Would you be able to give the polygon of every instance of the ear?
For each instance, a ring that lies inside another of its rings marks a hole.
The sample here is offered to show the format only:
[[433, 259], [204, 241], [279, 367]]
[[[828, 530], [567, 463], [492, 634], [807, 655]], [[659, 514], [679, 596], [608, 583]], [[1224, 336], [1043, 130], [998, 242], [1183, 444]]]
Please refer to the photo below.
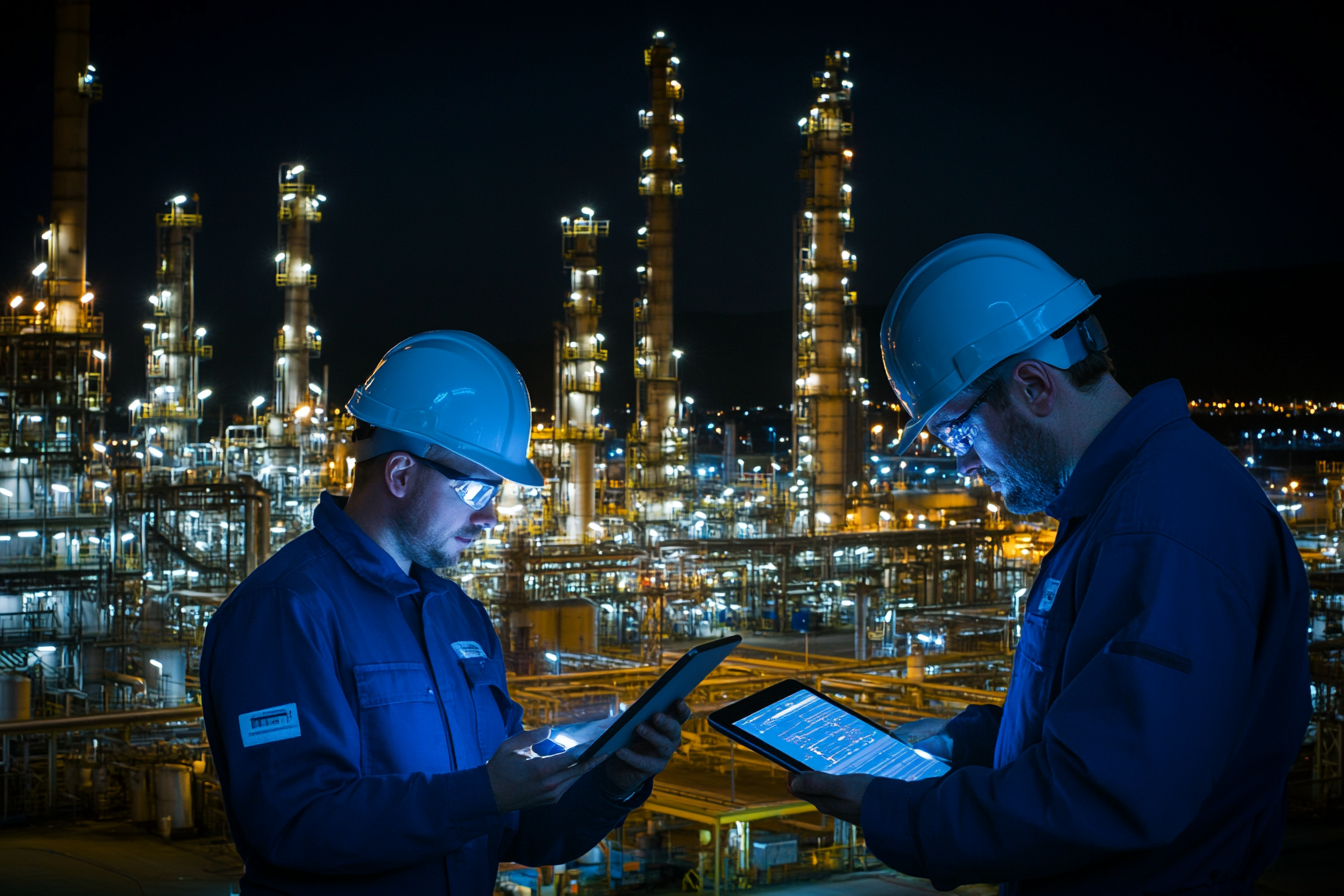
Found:
[[390, 494], [396, 498], [405, 498], [410, 490], [415, 465], [409, 454], [402, 452], [394, 452], [386, 461], [383, 472], [385, 486]]
[[1014, 403], [1021, 405], [1031, 415], [1040, 418], [1049, 416], [1052, 411], [1059, 396], [1058, 391], [1060, 384], [1058, 378], [1061, 372], [1038, 360], [1030, 359], [1018, 364], [1014, 370], [1010, 387]]

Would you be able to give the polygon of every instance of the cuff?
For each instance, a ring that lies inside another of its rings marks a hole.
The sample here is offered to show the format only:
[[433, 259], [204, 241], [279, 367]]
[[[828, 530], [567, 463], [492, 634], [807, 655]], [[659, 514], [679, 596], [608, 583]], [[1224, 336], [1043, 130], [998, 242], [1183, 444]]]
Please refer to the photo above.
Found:
[[605, 805], [624, 814], [638, 807], [651, 795], [653, 784], [653, 777], [645, 779], [637, 789], [627, 793], [621, 793], [612, 784], [603, 766], [590, 773], [593, 780], [593, 790], [598, 794]]
[[483, 765], [475, 768], [435, 776], [447, 791], [445, 804], [453, 807], [452, 826], [456, 828], [462, 841], [466, 842], [484, 834], [494, 834], [501, 828], [503, 821], [490, 781], [487, 768]]
[[860, 820], [867, 847], [883, 863], [904, 874], [917, 877], [926, 877], [924, 859], [914, 827], [914, 813], [921, 798], [941, 781], [937, 778], [911, 782], [885, 778], [875, 778], [866, 789], [861, 807]]

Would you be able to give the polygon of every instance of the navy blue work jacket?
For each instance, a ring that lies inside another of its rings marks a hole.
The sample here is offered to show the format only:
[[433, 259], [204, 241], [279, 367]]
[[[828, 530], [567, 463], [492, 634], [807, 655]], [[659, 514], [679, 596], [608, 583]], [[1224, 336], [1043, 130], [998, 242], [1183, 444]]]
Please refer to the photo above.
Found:
[[1005, 894], [1252, 894], [1254, 881], [1278, 853], [1284, 823], [1286, 774], [1298, 753], [1311, 711], [1307, 651], [1308, 590], [1304, 568], [1290, 532], [1253, 478], [1230, 453], [1194, 425], [1180, 384], [1166, 380], [1137, 394], [1090, 446], [1048, 512], [1061, 523], [1028, 598], [1005, 707], [972, 707], [952, 721], [953, 770], [941, 779], [913, 783], [876, 779], [865, 793], [861, 819], [869, 847], [882, 860], [902, 872], [930, 878], [940, 889], [976, 881], [1000, 881]]
[[649, 794], [650, 782], [624, 803], [605, 796], [594, 771], [580, 779], [556, 805], [503, 814], [496, 805], [485, 765], [503, 740], [521, 731], [521, 709], [508, 695], [500, 645], [484, 608], [451, 582], [415, 565], [408, 576], [345, 514], [339, 501], [323, 493], [312, 530], [291, 542], [249, 576], [220, 607], [208, 624], [200, 670], [205, 723], [219, 775], [231, 831], [246, 866], [242, 892], [310, 894], [441, 894], [489, 896], [500, 860], [535, 866], [567, 862], [593, 847]]

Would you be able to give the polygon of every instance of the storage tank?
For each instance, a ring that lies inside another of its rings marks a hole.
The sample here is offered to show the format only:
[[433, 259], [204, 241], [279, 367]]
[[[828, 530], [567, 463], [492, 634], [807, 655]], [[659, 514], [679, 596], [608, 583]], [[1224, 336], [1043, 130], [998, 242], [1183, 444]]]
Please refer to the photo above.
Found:
[[187, 765], [165, 764], [154, 766], [155, 819], [171, 816], [173, 830], [193, 827], [191, 784], [191, 770]]
[[2, 672], [0, 676], [0, 721], [26, 720], [31, 718], [31, 680], [26, 674], [11, 672]]
[[510, 614], [510, 627], [516, 631], [525, 628], [530, 629], [529, 647], [538, 647], [572, 653], [597, 653], [597, 632], [598, 606], [594, 601], [584, 598], [571, 598], [562, 600], [535, 602]]
[[146, 769], [138, 767], [127, 767], [123, 769], [127, 789], [129, 796], [129, 806], [132, 822], [140, 823], [155, 821], [154, 804], [150, 790], [149, 776]]

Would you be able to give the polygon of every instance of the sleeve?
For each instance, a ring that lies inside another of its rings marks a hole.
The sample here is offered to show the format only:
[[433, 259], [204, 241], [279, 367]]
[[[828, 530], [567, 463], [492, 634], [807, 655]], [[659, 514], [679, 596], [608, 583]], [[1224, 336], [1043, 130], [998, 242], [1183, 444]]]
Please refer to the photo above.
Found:
[[949, 721], [943, 732], [952, 739], [952, 753], [951, 768], [956, 769], [968, 766], [981, 766], [992, 767], [1000, 723], [1003, 711], [1002, 706], [990, 704], [978, 704], [970, 706]]
[[1244, 593], [1220, 568], [1181, 544], [1158, 535], [1116, 535], [1102, 545], [1068, 644], [1071, 651], [1085, 651], [1092, 656], [1065, 685], [1043, 719], [1043, 738], [1001, 769], [968, 766], [935, 780], [910, 783], [878, 778], [865, 793], [861, 818], [870, 849], [886, 863], [905, 873], [930, 878], [939, 890], [979, 880], [1021, 880], [1062, 873], [1118, 853], [1166, 845], [1191, 823], [1243, 736], [1240, 698], [1249, 687], [1256, 641], [1256, 617]]
[[[364, 874], [402, 867], [451, 852], [473, 839], [499, 830], [500, 817], [484, 766], [460, 772], [361, 775], [361, 732], [342, 684], [328, 629], [316, 621], [296, 594], [273, 590], [248, 592], [225, 618], [212, 618], [202, 656], [202, 697], [226, 800], [241, 839], [265, 861], [284, 868], [328, 874]], [[244, 733], [258, 711], [293, 705], [297, 726], [269, 740]]]
[[519, 813], [518, 829], [506, 833], [500, 860], [534, 866], [572, 861], [599, 843], [607, 833], [619, 827], [630, 812], [642, 805], [652, 792], [653, 783], [651, 778], [645, 781], [639, 790], [624, 801], [614, 799], [605, 793], [600, 782], [602, 767], [598, 766], [575, 783], [556, 804], [528, 809]]

